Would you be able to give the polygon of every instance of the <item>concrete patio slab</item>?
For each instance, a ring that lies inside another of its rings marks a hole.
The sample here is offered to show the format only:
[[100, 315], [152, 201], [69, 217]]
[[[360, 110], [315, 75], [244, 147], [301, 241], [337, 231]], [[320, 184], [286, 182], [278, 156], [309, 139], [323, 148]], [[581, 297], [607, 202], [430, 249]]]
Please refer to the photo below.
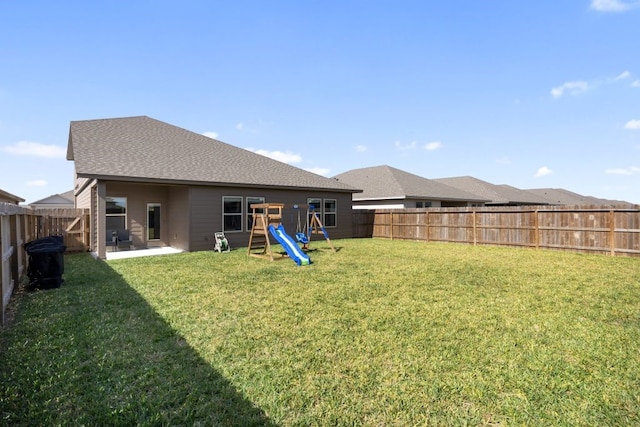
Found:
[[123, 259], [139, 257], [151, 256], [166, 255], [175, 254], [183, 252], [182, 250], [170, 247], [157, 247], [155, 248], [142, 249], [108, 252], [106, 254], [106, 260]]

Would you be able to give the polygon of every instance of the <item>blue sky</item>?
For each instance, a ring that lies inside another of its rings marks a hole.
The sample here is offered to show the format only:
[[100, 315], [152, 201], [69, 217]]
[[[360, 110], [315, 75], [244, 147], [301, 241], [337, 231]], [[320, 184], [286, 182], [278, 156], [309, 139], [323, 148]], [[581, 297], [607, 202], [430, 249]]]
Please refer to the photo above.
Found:
[[428, 178], [469, 175], [497, 184], [507, 184], [522, 188], [564, 188], [585, 195], [640, 203], [640, 1], [606, 0], [523, 1], [504, 0], [418, 1], [333, 0], [239, 1], [66, 1], [25, 0], [0, 2], [0, 188], [31, 202], [73, 188], [73, 164], [65, 159], [69, 121], [145, 115], [330, 176], [356, 168], [386, 164]]

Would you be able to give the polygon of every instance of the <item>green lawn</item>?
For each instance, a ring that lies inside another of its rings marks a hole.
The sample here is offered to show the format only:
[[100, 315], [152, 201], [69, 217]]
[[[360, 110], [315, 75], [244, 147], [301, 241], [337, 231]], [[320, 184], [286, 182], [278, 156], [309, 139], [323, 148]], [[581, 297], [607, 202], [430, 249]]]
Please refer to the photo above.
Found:
[[57, 290], [23, 293], [14, 301], [15, 321], [0, 335], [0, 411], [4, 425], [363, 425], [561, 425], [640, 425], [640, 260], [549, 251], [364, 239], [335, 241], [338, 253], [327, 250], [324, 242], [313, 243], [312, 266], [299, 267], [289, 260], [274, 262], [248, 257], [243, 249], [224, 254], [205, 252], [104, 262], [95, 261], [87, 254], [66, 256], [66, 283]]

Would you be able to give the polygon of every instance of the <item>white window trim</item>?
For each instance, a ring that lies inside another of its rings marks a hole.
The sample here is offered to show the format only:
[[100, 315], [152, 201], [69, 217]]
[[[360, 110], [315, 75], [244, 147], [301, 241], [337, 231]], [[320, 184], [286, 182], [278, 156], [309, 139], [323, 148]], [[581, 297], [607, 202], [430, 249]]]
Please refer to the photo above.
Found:
[[[336, 199], [331, 198], [331, 199], [322, 199], [323, 217], [322, 215], [323, 221], [323, 225], [327, 228], [336, 228], [337, 226], [337, 221], [338, 217], [337, 212], [338, 212], [337, 203], [337, 199]], [[328, 201], [333, 201], [335, 206], [335, 211], [326, 213], [325, 208], [325, 203]], [[327, 226], [326, 221], [326, 215], [333, 215], [335, 218], [335, 225], [329, 226]]]
[[129, 209], [128, 204], [128, 198], [123, 196], [106, 196], [105, 199], [105, 204], [107, 203], [107, 199], [124, 199], [125, 203], [125, 213], [123, 214], [110, 214], [105, 212], [105, 225], [106, 223], [106, 218], [109, 217], [120, 217], [124, 216], [124, 224], [125, 230], [128, 230], [128, 213]]
[[[263, 196], [246, 196], [245, 199], [245, 203], [247, 211], [246, 212], [244, 216], [244, 226], [247, 227], [246, 232], [250, 232], [252, 228], [248, 227], [249, 223], [249, 219], [252, 215], [252, 211], [250, 207], [249, 200], [252, 199], [254, 200], [251, 204], [258, 203], [265, 203], [266, 198]], [[255, 200], [258, 200], [257, 203]]]
[[[244, 231], [245, 225], [243, 222], [245, 218], [244, 215], [244, 203], [245, 201], [243, 196], [222, 196], [222, 221], [221, 228], [224, 233], [240, 233]], [[225, 198], [234, 199], [240, 199], [241, 212], [239, 213], [225, 214]], [[241, 226], [240, 230], [225, 230], [225, 216], [240, 215]]]
[[[315, 210], [321, 220], [324, 227], [327, 228], [338, 228], [338, 209], [337, 205], [338, 200], [334, 198], [309, 197], [307, 200], [307, 204], [309, 207], [312, 203], [312, 201], [319, 201], [320, 203], [319, 209]], [[325, 201], [333, 201], [335, 204], [335, 212], [329, 212], [329, 214], [335, 216], [335, 225], [329, 226], [326, 225], [325, 208]]]

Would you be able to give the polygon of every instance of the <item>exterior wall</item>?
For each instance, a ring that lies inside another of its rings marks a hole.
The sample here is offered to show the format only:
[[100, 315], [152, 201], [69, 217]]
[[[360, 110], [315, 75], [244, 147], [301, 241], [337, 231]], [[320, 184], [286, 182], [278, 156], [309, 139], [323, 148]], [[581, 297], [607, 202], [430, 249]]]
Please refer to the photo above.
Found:
[[[265, 203], [283, 203], [287, 206], [283, 213], [282, 223], [289, 234], [295, 234], [298, 220], [298, 211], [290, 207], [295, 204], [306, 205], [309, 198], [336, 199], [336, 227], [325, 227], [331, 239], [348, 238], [352, 237], [352, 205], [350, 193], [335, 193], [329, 192], [231, 187], [165, 185], [110, 181], [101, 181], [92, 187], [87, 187], [88, 197], [83, 192], [78, 195], [78, 201], [88, 199], [88, 206], [92, 211], [92, 236], [95, 236], [95, 250], [100, 258], [104, 258], [106, 254], [105, 239], [106, 208], [105, 197], [127, 197], [126, 223], [133, 242], [133, 247], [147, 247], [147, 203], [161, 203], [161, 235], [160, 244], [174, 247], [189, 251], [213, 250], [215, 242], [214, 234], [223, 230], [223, 196], [239, 196], [243, 198], [243, 230], [239, 232], [224, 232], [232, 248], [247, 247], [250, 234], [248, 227], [246, 197], [264, 197]], [[306, 222], [306, 208], [300, 211], [300, 220], [303, 227]], [[323, 240], [324, 236], [315, 234], [311, 240]]]
[[[231, 248], [247, 247], [251, 231], [247, 227], [246, 197], [265, 197], [265, 203], [284, 203], [286, 206], [283, 212], [282, 224], [289, 234], [295, 234], [299, 214], [291, 206], [295, 204], [306, 205], [308, 198], [335, 199], [337, 204], [337, 227], [325, 227], [331, 239], [348, 238], [352, 237], [351, 198], [351, 193], [339, 193], [311, 192], [296, 190], [262, 189], [230, 187], [192, 187], [191, 192], [191, 213], [190, 250], [194, 251], [203, 250], [211, 250], [215, 246], [214, 233], [223, 230], [222, 206], [224, 196], [243, 196], [243, 232], [224, 232]], [[303, 226], [306, 222], [306, 208], [301, 213], [301, 222]], [[325, 237], [313, 235], [311, 240], [321, 240]]]
[[385, 200], [353, 201], [353, 209], [393, 209], [416, 208], [416, 202], [430, 202], [432, 207], [441, 207], [441, 203], [439, 200], [417, 199], [388, 199], [390, 200]]
[[133, 183], [117, 182], [106, 182], [106, 197], [127, 197], [126, 218], [126, 224], [134, 247], [143, 247], [147, 246], [147, 203], [157, 203], [161, 204], [161, 233], [158, 245], [169, 245], [171, 233], [170, 226], [171, 222], [169, 212], [169, 187], [165, 185], [153, 185]]
[[485, 204], [481, 202], [475, 202], [453, 201], [442, 201], [440, 205], [441, 206], [437, 206], [433, 205], [432, 207], [465, 207], [478, 206], [482, 206]]
[[88, 250], [98, 252], [97, 237], [97, 213], [96, 190], [96, 183], [94, 180], [90, 185], [84, 186], [80, 192], [74, 196], [76, 208], [89, 209], [90, 227], [90, 233], [88, 245]]
[[13, 198], [7, 197], [3, 197], [1, 194], [0, 197], [0, 202], [5, 203], [13, 204], [17, 205], [19, 204], [19, 200]]
[[421, 199], [405, 199], [399, 200], [397, 199], [381, 200], [353, 201], [353, 209], [367, 209], [371, 210], [380, 209], [393, 209], [416, 208], [416, 202], [429, 202], [432, 204], [427, 207], [462, 207], [473, 206], [472, 202], [464, 201], [432, 200], [420, 198]]
[[170, 220], [169, 229], [169, 245], [173, 247], [187, 251], [190, 250], [189, 238], [190, 220], [189, 206], [190, 194], [190, 188], [185, 186], [177, 187], [169, 187], [169, 206], [163, 209], [167, 211]]
[[354, 201], [353, 208], [355, 210], [364, 210], [387, 209], [401, 209], [405, 208], [405, 203], [390, 203], [386, 204], [380, 203], [375, 204], [357, 203], [357, 205]]
[[91, 208], [91, 189], [92, 185], [88, 185], [79, 193], [75, 195], [75, 208]]
[[95, 180], [88, 178], [80, 178], [76, 176], [75, 181], [74, 188], [74, 192], [77, 198], [77, 195], [79, 191], [81, 193], [84, 192], [85, 188], [95, 184]]

